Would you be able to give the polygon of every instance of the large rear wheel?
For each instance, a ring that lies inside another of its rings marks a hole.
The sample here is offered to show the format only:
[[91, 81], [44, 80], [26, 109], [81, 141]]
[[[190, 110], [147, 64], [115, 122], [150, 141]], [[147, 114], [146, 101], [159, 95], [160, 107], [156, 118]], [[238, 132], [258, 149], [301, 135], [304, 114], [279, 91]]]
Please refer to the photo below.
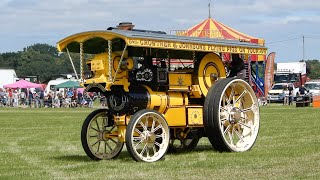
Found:
[[207, 135], [213, 147], [220, 151], [231, 151], [240, 152], [249, 150], [254, 144], [258, 135], [259, 125], [259, 109], [257, 99], [252, 89], [248, 83], [241, 79], [235, 78], [227, 78], [218, 81], [215, 86], [211, 87], [205, 100], [204, 109], [204, 127]]
[[116, 125], [114, 125], [112, 117], [108, 112], [108, 110], [104, 109], [98, 109], [89, 114], [85, 120], [82, 127], [81, 136], [81, 140], [83, 148], [86, 153], [91, 159], [96, 160], [110, 159], [114, 158], [119, 155], [123, 147], [124, 143], [120, 141], [119, 137], [119, 133]]
[[129, 153], [134, 160], [138, 161], [153, 162], [158, 160], [162, 158], [166, 154], [169, 144], [170, 135], [169, 132], [169, 127], [165, 119], [161, 114], [156, 111], [152, 110], [141, 110], [134, 114], [131, 118], [126, 129], [126, 146]]

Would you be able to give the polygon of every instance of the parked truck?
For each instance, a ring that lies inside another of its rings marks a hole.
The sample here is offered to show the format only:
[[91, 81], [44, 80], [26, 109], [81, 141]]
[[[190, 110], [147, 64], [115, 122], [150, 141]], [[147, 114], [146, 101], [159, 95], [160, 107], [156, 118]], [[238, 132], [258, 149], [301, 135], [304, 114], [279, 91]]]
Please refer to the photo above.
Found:
[[274, 75], [274, 83], [293, 83], [295, 87], [300, 87], [305, 84], [307, 78], [306, 71], [306, 62], [291, 62], [289, 63], [277, 63], [277, 67], [276, 71]]
[[0, 88], [3, 88], [3, 85], [10, 84], [16, 82], [16, 80], [18, 80], [17, 76], [14, 69], [0, 69]]

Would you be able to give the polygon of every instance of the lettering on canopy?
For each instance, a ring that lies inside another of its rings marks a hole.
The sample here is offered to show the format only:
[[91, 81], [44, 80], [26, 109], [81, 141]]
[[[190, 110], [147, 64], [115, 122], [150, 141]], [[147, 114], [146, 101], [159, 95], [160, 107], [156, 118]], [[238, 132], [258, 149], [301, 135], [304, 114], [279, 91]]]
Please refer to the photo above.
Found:
[[200, 51], [213, 52], [231, 53], [242, 54], [251, 54], [264, 55], [268, 52], [266, 48], [256, 48], [248, 47], [236, 46], [220, 45], [206, 44], [194, 43], [184, 42], [164, 41], [160, 40], [140, 39], [128, 39], [127, 43], [130, 46], [146, 47], [153, 48], [171, 49], [182, 50]]

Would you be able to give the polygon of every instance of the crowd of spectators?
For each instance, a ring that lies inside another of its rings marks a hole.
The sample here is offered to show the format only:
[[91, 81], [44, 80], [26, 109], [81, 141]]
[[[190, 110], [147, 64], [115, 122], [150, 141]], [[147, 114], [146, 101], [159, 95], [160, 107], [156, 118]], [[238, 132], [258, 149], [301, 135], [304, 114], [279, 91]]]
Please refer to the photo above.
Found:
[[[87, 107], [92, 108], [94, 102], [98, 97], [97, 93], [91, 92], [82, 92], [72, 88], [66, 89], [68, 88], [58, 91], [54, 90], [50, 91], [45, 95], [43, 90], [37, 89], [32, 91], [29, 89], [0, 89], [0, 107], [15, 107], [50, 108], [62, 108], [62, 107], [66, 108]], [[102, 107], [106, 107], [105, 98], [103, 95], [100, 99], [100, 104]]]

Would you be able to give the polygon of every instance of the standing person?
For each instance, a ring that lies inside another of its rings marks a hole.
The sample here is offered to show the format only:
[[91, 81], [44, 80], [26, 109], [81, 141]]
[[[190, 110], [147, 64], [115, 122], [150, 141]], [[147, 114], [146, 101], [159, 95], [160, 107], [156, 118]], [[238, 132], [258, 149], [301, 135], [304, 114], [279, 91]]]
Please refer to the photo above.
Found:
[[40, 101], [40, 97], [38, 93], [38, 92], [35, 91], [33, 94], [33, 98], [35, 103], [34, 106], [35, 108], [39, 108]]
[[26, 104], [26, 94], [24, 90], [22, 90], [20, 94], [20, 95], [21, 104], [24, 108]]
[[106, 98], [104, 94], [102, 93], [101, 92], [100, 99], [100, 106], [103, 108], [107, 107], [106, 106]]
[[45, 91], [41, 90], [39, 92], [39, 107], [44, 107], [44, 92]]
[[0, 107], [4, 106], [4, 93], [2, 89], [0, 87]]
[[93, 93], [92, 92], [88, 92], [87, 95], [88, 107], [91, 108], [93, 107]]
[[66, 104], [65, 102], [66, 107], [71, 107], [72, 98], [74, 95], [73, 90], [72, 89], [68, 89], [67, 93], [66, 94]]
[[83, 97], [83, 93], [82, 95], [81, 91], [78, 91], [77, 96], [77, 103], [80, 107], [82, 99]]
[[19, 103], [19, 95], [17, 91], [18, 90], [14, 90], [12, 93], [12, 103], [13, 101], [12, 106], [14, 107], [18, 107]]
[[33, 94], [29, 89], [28, 94], [28, 104], [31, 109], [32, 106], [33, 98]]
[[293, 97], [293, 86], [291, 85], [290, 84], [288, 89], [289, 91], [289, 105], [292, 105]]
[[289, 99], [289, 91], [287, 86], [286, 86], [283, 91], [284, 96], [284, 100], [283, 105], [288, 105]]
[[57, 94], [59, 101], [59, 107], [62, 107], [64, 96], [64, 94], [62, 90], [60, 90], [60, 92], [59, 90]]
[[12, 89], [9, 88], [8, 91], [8, 106], [12, 106]]

